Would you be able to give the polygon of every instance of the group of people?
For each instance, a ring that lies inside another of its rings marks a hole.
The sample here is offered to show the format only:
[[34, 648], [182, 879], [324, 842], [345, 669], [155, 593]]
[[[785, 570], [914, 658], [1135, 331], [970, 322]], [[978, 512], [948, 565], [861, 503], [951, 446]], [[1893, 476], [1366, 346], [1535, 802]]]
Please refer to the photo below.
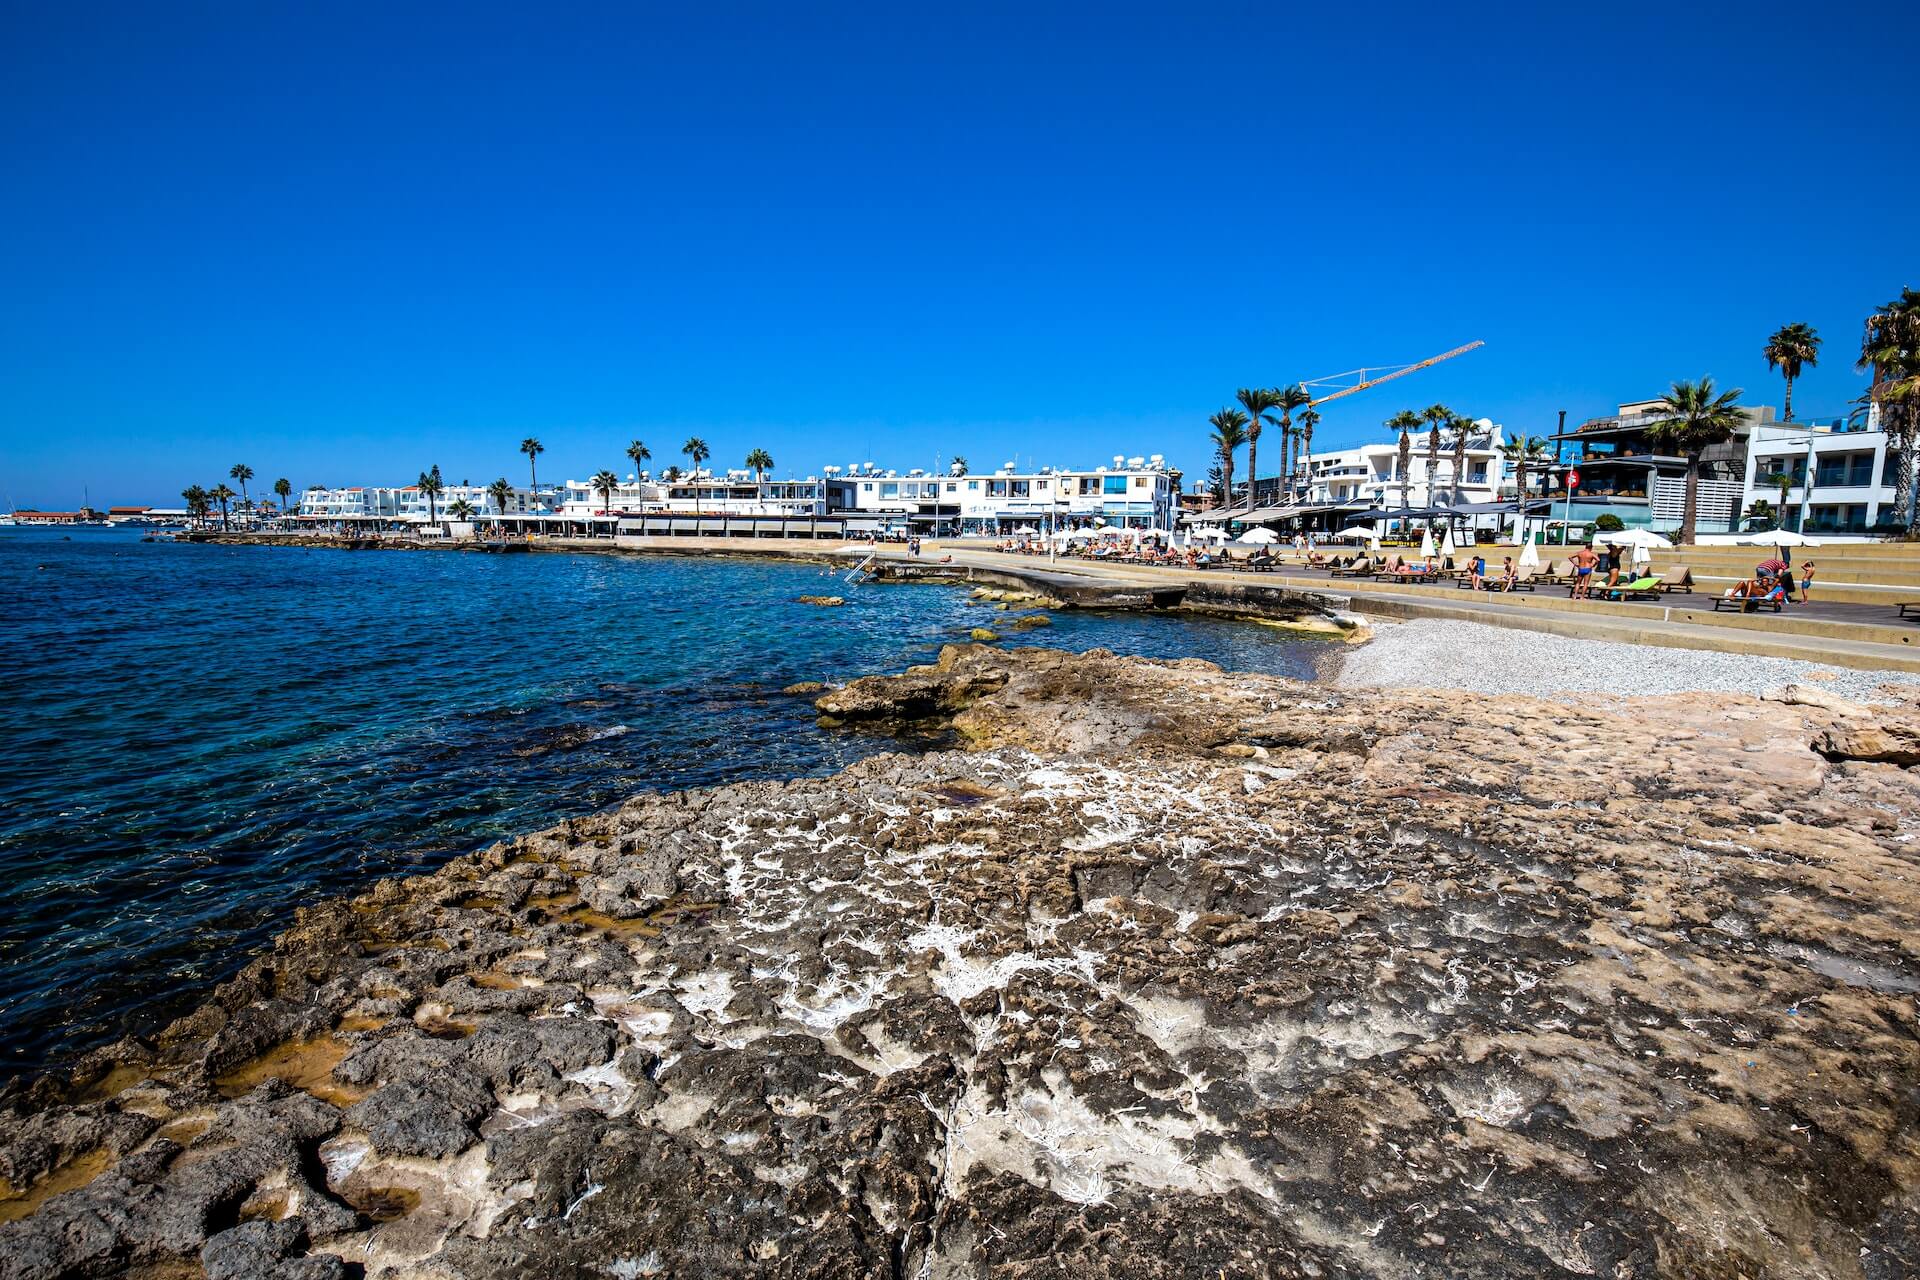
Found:
[[1503, 556], [1503, 565], [1497, 575], [1489, 574], [1487, 560], [1484, 555], [1476, 553], [1471, 559], [1468, 570], [1469, 582], [1472, 589], [1481, 590], [1511, 592], [1517, 589], [1519, 580], [1518, 568], [1512, 556]]
[[1748, 600], [1762, 600], [1783, 603], [1809, 603], [1815, 568], [1813, 562], [1807, 561], [1800, 566], [1799, 591], [1796, 601], [1794, 576], [1792, 566], [1780, 560], [1770, 560], [1757, 566], [1753, 576], [1738, 583], [1724, 593], [1726, 598]]

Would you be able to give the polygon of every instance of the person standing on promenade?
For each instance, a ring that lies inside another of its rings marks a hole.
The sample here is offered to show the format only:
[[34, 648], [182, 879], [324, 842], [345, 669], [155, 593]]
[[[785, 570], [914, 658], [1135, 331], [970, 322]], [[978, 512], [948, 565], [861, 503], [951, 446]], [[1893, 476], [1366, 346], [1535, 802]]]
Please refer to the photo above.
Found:
[[1571, 593], [1572, 598], [1589, 598], [1593, 570], [1600, 560], [1589, 546], [1583, 546], [1571, 556], [1571, 562], [1574, 567], [1575, 579]]
[[1811, 586], [1815, 572], [1815, 564], [1811, 561], [1805, 561], [1800, 567], [1800, 596], [1799, 603], [1804, 604], [1809, 601]]

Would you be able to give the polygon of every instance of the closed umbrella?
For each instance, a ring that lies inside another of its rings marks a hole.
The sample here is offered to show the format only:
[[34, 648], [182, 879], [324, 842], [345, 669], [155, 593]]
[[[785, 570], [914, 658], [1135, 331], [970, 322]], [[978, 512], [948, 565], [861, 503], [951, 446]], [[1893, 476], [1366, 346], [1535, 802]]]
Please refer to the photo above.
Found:
[[1456, 555], [1457, 551], [1452, 525], [1450, 523], [1445, 531], [1444, 538], [1440, 548], [1440, 555], [1446, 560], [1450, 560]]
[[1517, 562], [1518, 567], [1539, 567], [1540, 561], [1536, 545], [1530, 538], [1522, 546]]

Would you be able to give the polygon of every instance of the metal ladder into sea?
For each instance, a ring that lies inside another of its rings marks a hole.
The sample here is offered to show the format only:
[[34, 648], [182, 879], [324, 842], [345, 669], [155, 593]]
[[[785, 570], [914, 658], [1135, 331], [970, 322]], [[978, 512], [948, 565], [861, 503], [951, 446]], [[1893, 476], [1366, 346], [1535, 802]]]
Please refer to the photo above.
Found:
[[852, 586], [862, 580], [861, 575], [869, 570], [877, 556], [877, 550], [871, 552], [843, 575], [842, 581]]

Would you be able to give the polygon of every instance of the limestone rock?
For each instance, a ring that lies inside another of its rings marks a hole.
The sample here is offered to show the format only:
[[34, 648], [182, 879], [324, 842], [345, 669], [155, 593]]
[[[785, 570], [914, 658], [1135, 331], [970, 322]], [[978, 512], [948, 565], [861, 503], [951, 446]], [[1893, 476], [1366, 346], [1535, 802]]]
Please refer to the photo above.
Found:
[[1920, 1252], [1920, 851], [1915, 709], [1696, 695], [1601, 704], [1311, 686], [1195, 663], [954, 644], [934, 664], [820, 693], [816, 707], [857, 730], [949, 735], [961, 749], [875, 754], [835, 776], [646, 796], [303, 912], [266, 952], [160, 1036], [99, 1051], [74, 1071], [0, 1091], [0, 1225], [0, 1280], [99, 1275], [332, 1276], [1105, 1277], [1867, 1277], [1911, 1275]]

